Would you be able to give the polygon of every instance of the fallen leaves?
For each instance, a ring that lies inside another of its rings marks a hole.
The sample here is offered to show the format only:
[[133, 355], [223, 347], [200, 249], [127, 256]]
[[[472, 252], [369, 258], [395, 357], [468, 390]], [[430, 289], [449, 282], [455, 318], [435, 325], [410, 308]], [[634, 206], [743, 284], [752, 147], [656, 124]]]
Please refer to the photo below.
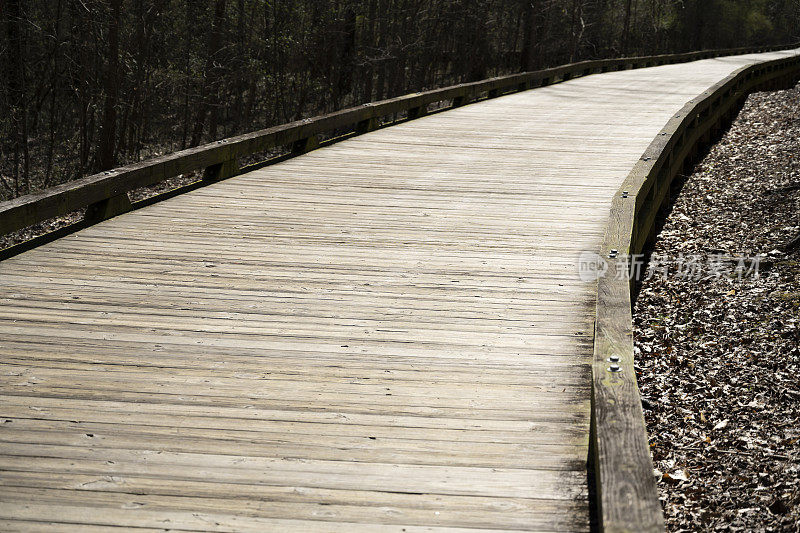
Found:
[[732, 128], [688, 178], [652, 251], [659, 256], [709, 257], [717, 254], [757, 258], [763, 268], [757, 277], [712, 276], [700, 281], [657, 275], [642, 284], [634, 311], [636, 360], [654, 462], [668, 525], [670, 531], [800, 531], [800, 249], [793, 252], [784, 247], [800, 231], [800, 189], [790, 186], [800, 182], [800, 119], [784, 121], [785, 117], [800, 117], [800, 90], [753, 94]]
[[669, 481], [677, 482], [686, 481], [689, 479], [685, 472], [682, 470], [676, 470], [671, 473], [667, 473], [663, 474], [662, 479]]

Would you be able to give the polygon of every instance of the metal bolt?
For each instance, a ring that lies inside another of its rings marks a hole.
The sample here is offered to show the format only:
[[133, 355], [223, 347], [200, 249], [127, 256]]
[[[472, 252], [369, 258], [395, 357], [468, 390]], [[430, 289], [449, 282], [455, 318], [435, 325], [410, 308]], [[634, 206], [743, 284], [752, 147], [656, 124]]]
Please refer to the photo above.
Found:
[[616, 373], [620, 373], [621, 371], [620, 365], [612, 364], [608, 369], [609, 372]]
[[628, 198], [629, 196], [629, 192], [627, 191], [623, 191], [622, 196], [622, 198]]
[[609, 357], [608, 361], [612, 363], [617, 363], [620, 361], [620, 357], [617, 355], [613, 355]]

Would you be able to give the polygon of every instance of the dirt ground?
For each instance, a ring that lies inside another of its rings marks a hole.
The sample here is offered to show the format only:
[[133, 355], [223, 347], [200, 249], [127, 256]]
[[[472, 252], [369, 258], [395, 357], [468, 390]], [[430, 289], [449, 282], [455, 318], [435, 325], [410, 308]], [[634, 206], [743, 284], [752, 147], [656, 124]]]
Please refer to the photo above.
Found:
[[800, 85], [792, 90], [752, 95], [732, 127], [688, 177], [655, 244], [649, 279], [643, 282], [634, 313], [638, 373], [660, 492], [670, 531], [800, 531], [800, 247], [795, 240], [800, 233]]

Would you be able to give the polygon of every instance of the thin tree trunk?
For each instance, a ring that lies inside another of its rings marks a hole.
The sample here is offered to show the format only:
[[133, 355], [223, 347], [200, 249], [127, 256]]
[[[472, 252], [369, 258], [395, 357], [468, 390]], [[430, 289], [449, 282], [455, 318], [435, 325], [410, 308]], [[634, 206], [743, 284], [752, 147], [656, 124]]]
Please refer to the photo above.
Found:
[[389, 17], [389, 0], [380, 0], [380, 5], [379, 10], [380, 15], [377, 42], [378, 52], [380, 55], [376, 88], [375, 100], [382, 100], [386, 93], [386, 86], [388, 63], [390, 54], [388, 40], [387, 18]]
[[521, 56], [521, 64], [520, 66], [522, 71], [531, 71], [535, 69], [536, 63], [535, 53], [536, 31], [536, 21], [534, 0], [525, 0], [523, 30], [523, 38]]
[[245, 4], [245, 0], [237, 0], [237, 21], [236, 26], [237, 48], [237, 56], [236, 60], [237, 66], [234, 80], [233, 80], [235, 91], [235, 102], [233, 115], [233, 133], [241, 132], [243, 118], [245, 114], [244, 110], [245, 102], [244, 98], [247, 85], [246, 81], [248, 65], [246, 59], [246, 42], [247, 24]]
[[106, 72], [104, 78], [105, 99], [104, 99], [102, 129], [97, 154], [95, 167], [97, 171], [107, 170], [114, 167], [116, 162], [116, 129], [119, 86], [119, 36], [122, 0], [110, 0], [111, 12], [108, 25], [108, 55]]
[[363, 89], [362, 101], [367, 102], [372, 100], [374, 80], [374, 72], [373, 61], [370, 56], [373, 52], [375, 44], [375, 22], [377, 6], [377, 0], [369, 0], [368, 15], [368, 19], [366, 22], [364, 35], [362, 39], [363, 61]]
[[694, 28], [693, 43], [694, 41], [693, 50], [703, 50], [704, 40], [703, 38], [705, 27], [705, 11], [703, 4], [708, 0], [695, 0], [694, 5]]
[[63, 4], [62, 0], [57, 0], [54, 27], [54, 42], [51, 53], [53, 63], [50, 82], [51, 88], [50, 98], [49, 133], [46, 167], [42, 187], [46, 189], [50, 185], [52, 178], [55, 148], [56, 120], [56, 104], [58, 89], [58, 83], [60, 76], [60, 52], [59, 47], [61, 40], [61, 24], [63, 12]]
[[211, 114], [209, 133], [210, 138], [215, 138], [218, 119], [218, 90], [219, 68], [216, 66], [222, 43], [222, 27], [225, 14], [226, 0], [215, 0], [213, 19], [208, 44], [205, 67], [205, 79], [199, 107], [191, 140], [191, 146], [196, 146], [200, 144], [205, 126], [206, 118]]
[[573, 0], [571, 19], [571, 38], [572, 44], [570, 52], [570, 63], [575, 62], [578, 57], [581, 42], [583, 38], [585, 27], [583, 16], [583, 0]]
[[625, 9], [625, 13], [623, 21], [623, 31], [621, 47], [622, 55], [625, 56], [628, 54], [629, 41], [630, 27], [632, 7], [632, 0], [626, 0]]
[[185, 48], [184, 52], [184, 83], [183, 106], [183, 125], [182, 132], [181, 149], [186, 149], [189, 138], [190, 110], [189, 106], [190, 102], [191, 82], [191, 41], [194, 18], [193, 0], [187, 0], [185, 6], [185, 18], [184, 22], [186, 30], [185, 40], [184, 44]]
[[29, 172], [30, 160], [28, 146], [28, 102], [26, 85], [25, 38], [23, 28], [23, 19], [20, 0], [6, 0], [6, 25], [9, 48], [8, 52], [9, 56], [7, 73], [9, 86], [12, 130], [15, 137], [14, 150], [14, 194], [18, 196], [29, 190]]

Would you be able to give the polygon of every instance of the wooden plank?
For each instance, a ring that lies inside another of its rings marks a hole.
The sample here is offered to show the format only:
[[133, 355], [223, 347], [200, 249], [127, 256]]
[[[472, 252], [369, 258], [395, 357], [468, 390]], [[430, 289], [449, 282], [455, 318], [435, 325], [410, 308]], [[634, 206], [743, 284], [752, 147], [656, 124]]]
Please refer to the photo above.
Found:
[[[410, 521], [426, 527], [436, 523], [460, 521], [471, 525], [479, 520], [488, 528], [555, 530], [579, 530], [588, 527], [586, 521], [574, 521], [558, 513], [558, 508], [547, 501], [502, 498], [490, 499], [449, 496], [438, 498], [428, 498], [420, 495], [310, 489], [299, 491], [284, 487], [256, 486], [200, 481], [187, 484], [172, 480], [135, 476], [107, 478], [84, 474], [55, 475], [47, 486], [47, 473], [38, 472], [22, 473], [14, 472], [0, 480], [6, 487], [35, 488], [56, 488], [51, 494], [64, 500], [71, 495], [66, 491], [75, 490], [82, 491], [94, 499], [106, 492], [105, 502], [123, 501], [127, 498], [134, 499], [132, 493], [145, 495], [139, 502], [145, 508], [171, 507], [179, 509], [180, 501], [175, 497], [193, 498], [194, 507], [212, 512], [224, 511], [240, 515], [270, 514], [275, 517], [298, 518], [304, 515], [312, 518], [323, 510], [328, 512], [319, 517], [322, 521], [346, 514], [356, 521], [369, 517], [375, 522]], [[217, 505], [217, 498], [211, 499], [221, 488], [229, 495]]]

